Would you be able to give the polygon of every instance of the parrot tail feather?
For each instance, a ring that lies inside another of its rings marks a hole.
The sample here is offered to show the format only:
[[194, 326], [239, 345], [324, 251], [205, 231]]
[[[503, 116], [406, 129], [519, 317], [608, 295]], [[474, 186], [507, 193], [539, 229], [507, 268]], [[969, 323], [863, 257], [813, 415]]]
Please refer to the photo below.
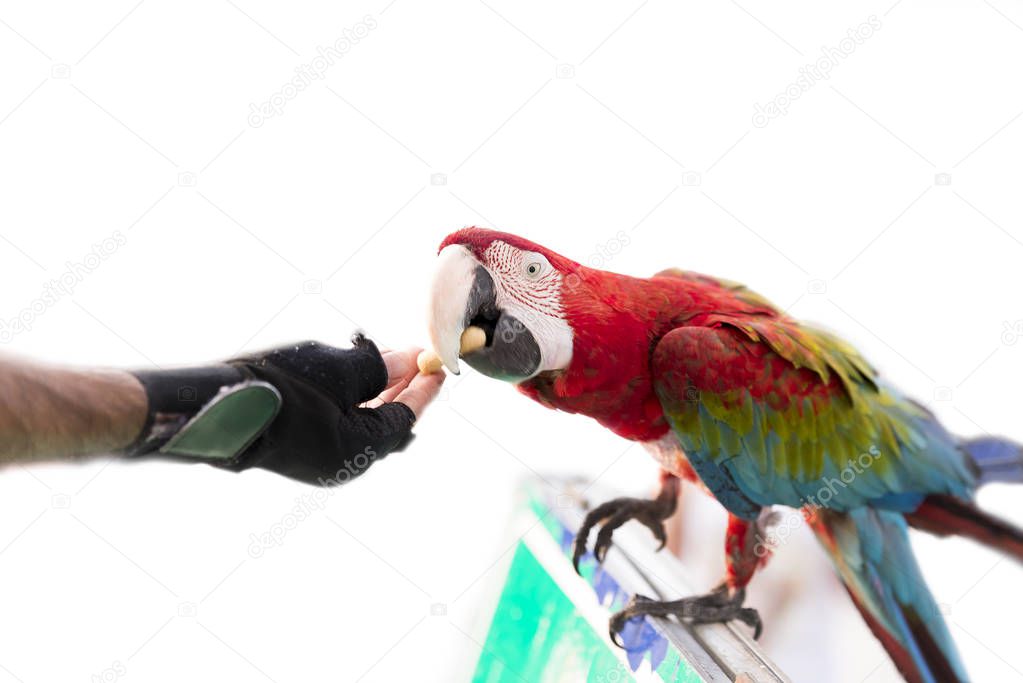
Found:
[[906, 519], [913, 527], [939, 536], [958, 535], [969, 539], [1003, 553], [1023, 564], [1023, 530], [1009, 522], [984, 511], [972, 503], [951, 496], [933, 495], [927, 497], [915, 511], [906, 515]]
[[[941, 647], [932, 636], [918, 615], [912, 612], [903, 612], [903, 619], [914, 640], [915, 654], [903, 645], [896, 635], [888, 631], [857, 596], [853, 588], [847, 585], [846, 588], [853, 602], [871, 631], [888, 653], [896, 667], [908, 681], [915, 683], [929, 680], [942, 681], [954, 681], [961, 680], [961, 674], [943, 653]], [[919, 667], [914, 654], [928, 663], [926, 670]]]
[[980, 474], [979, 483], [983, 484], [995, 482], [1010, 483], [1023, 483], [1023, 446], [1008, 439], [997, 437], [979, 437], [963, 441], [962, 446], [978, 469]]
[[923, 579], [910, 545], [906, 520], [898, 512], [859, 508], [846, 513], [823, 509], [815, 511], [810, 522], [821, 544], [830, 557], [854, 603], [905, 679], [911, 683], [965, 682], [968, 678], [941, 613]]

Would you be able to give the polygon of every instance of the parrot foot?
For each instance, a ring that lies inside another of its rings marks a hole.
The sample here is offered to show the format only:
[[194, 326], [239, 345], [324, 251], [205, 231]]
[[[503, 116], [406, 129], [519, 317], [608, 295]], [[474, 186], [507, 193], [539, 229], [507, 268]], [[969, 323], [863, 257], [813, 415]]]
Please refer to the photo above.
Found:
[[682, 621], [693, 624], [724, 623], [733, 620], [741, 621], [754, 630], [754, 640], [760, 637], [762, 630], [762, 621], [756, 609], [743, 606], [745, 595], [745, 588], [740, 588], [733, 591], [722, 585], [705, 595], [690, 597], [674, 601], [656, 601], [641, 595], [635, 595], [626, 605], [624, 609], [612, 615], [609, 625], [609, 632], [612, 642], [624, 648], [618, 637], [628, 620], [645, 615], [661, 617], [675, 616]]
[[603, 521], [594, 546], [594, 555], [599, 563], [603, 563], [607, 550], [611, 547], [613, 531], [628, 521], [634, 519], [645, 525], [660, 543], [659, 550], [665, 546], [667, 539], [664, 523], [675, 511], [677, 505], [678, 487], [669, 487], [654, 499], [618, 498], [599, 505], [587, 514], [575, 538], [572, 561], [576, 572], [579, 573], [579, 562], [587, 550], [587, 544], [590, 531], [598, 524]]

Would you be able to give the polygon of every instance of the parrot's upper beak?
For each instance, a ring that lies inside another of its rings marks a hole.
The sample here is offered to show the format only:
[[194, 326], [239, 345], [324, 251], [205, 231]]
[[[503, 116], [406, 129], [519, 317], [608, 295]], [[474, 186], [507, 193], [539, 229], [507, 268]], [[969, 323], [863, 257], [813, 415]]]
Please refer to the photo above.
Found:
[[489, 376], [509, 381], [519, 381], [535, 374], [540, 366], [541, 355], [539, 345], [525, 325], [500, 309], [498, 288], [490, 271], [464, 246], [452, 243], [440, 252], [429, 300], [429, 332], [432, 344], [446, 367], [455, 374], [459, 373], [458, 359], [462, 332], [470, 325], [481, 327], [486, 334], [487, 341], [484, 347], [465, 355], [465, 360], [477, 370]]

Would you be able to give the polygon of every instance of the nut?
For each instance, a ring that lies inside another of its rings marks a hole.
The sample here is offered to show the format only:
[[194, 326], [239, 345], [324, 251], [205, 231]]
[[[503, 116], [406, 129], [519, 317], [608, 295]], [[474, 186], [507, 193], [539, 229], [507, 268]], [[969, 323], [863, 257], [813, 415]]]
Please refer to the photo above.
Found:
[[465, 329], [462, 334], [460, 340], [460, 355], [465, 355], [473, 352], [485, 346], [486, 342], [486, 333], [482, 328], [475, 326], [470, 326]]
[[431, 350], [424, 350], [417, 356], [417, 363], [419, 370], [422, 374], [432, 374], [440, 371], [443, 364], [440, 357], [436, 353]]
[[[486, 333], [482, 328], [475, 326], [469, 326], [463, 332], [460, 339], [460, 355], [465, 355], [473, 352], [486, 345]], [[423, 350], [417, 358], [417, 364], [421, 373], [426, 374], [431, 374], [441, 371], [443, 363], [439, 356], [432, 350]]]

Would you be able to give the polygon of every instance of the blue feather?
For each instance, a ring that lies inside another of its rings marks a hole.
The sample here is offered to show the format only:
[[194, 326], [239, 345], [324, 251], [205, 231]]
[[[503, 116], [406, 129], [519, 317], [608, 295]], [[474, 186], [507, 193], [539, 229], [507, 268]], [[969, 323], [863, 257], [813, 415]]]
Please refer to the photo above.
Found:
[[980, 437], [963, 441], [962, 445], [980, 472], [980, 483], [1002, 482], [1007, 483], [1023, 483], [1023, 452], [1020, 445], [1008, 439], [997, 437]]

